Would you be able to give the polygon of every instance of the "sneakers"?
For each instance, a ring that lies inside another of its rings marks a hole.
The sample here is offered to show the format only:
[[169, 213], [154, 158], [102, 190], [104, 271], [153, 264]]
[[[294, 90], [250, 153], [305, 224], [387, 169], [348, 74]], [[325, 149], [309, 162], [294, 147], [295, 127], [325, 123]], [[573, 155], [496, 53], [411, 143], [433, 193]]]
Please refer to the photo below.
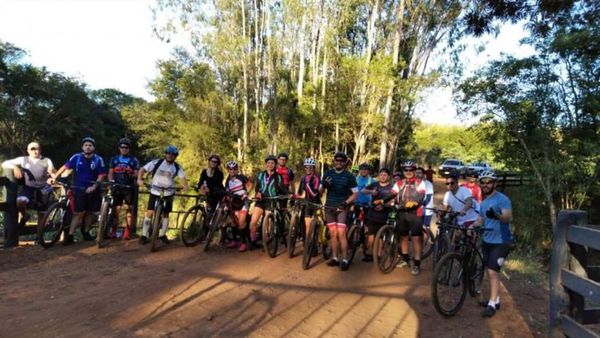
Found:
[[238, 247], [238, 242], [236, 241], [230, 241], [230, 242], [226, 244], [226, 248], [229, 248], [230, 249]]
[[168, 239], [166, 235], [162, 235], [164, 236], [160, 236], [159, 238], [163, 244], [167, 245], [171, 242]]
[[142, 245], [146, 245], [148, 242], [148, 238], [145, 236], [141, 236], [139, 242]]
[[90, 235], [89, 231], [82, 231], [82, 235], [84, 240], [87, 241], [94, 241], [95, 239], [94, 237]]
[[347, 271], [349, 267], [349, 262], [346, 260], [342, 260], [340, 264], [341, 271]]
[[331, 267], [339, 266], [340, 264], [337, 258], [333, 258], [329, 260], [326, 264]]
[[416, 265], [413, 265], [411, 268], [411, 274], [415, 276], [420, 274], [420, 267]]
[[404, 268], [408, 266], [408, 262], [407, 262], [403, 259], [401, 259], [399, 263], [398, 263], [396, 267], [400, 268]]
[[[480, 302], [479, 300], [479, 305], [482, 307], [487, 307], [489, 303], [489, 301], [485, 300], [481, 300]], [[502, 303], [496, 303], [495, 306], [495, 310], [499, 310], [500, 308], [500, 304]]]
[[373, 260], [373, 256], [371, 255], [365, 254], [362, 260], [364, 262], [372, 262]]
[[19, 225], [21, 228], [25, 226], [27, 222], [30, 218], [30, 215], [27, 213], [25, 213], [21, 218], [19, 222]]
[[494, 316], [496, 312], [496, 310], [495, 306], [491, 306], [490, 305], [486, 306], [485, 310], [481, 313], [482, 317], [489, 317], [487, 318]]
[[246, 243], [241, 243], [239, 246], [239, 252], [244, 252], [248, 250], [248, 245], [247, 247]]
[[74, 236], [72, 235], [67, 235], [69, 234], [65, 235], [62, 245], [65, 246], [69, 245], [74, 244]]

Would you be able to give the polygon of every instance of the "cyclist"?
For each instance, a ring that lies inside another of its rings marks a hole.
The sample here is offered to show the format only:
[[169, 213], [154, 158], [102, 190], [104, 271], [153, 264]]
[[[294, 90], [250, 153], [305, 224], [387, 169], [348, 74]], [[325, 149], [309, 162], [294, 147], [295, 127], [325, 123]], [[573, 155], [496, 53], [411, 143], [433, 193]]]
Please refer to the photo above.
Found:
[[[330, 232], [333, 257], [327, 264], [330, 266], [340, 266], [342, 271], [346, 271], [349, 267], [348, 256], [348, 243], [346, 235], [347, 229], [348, 206], [357, 198], [358, 191], [355, 177], [347, 170], [348, 160], [348, 156], [342, 152], [338, 152], [334, 154], [334, 168], [327, 171], [323, 176], [320, 191], [327, 190], [327, 196], [325, 206], [332, 208], [337, 207], [337, 209], [326, 209], [326, 222]], [[338, 260], [338, 246], [341, 246], [342, 260]]]
[[27, 208], [32, 207], [38, 211], [38, 223], [42, 221], [42, 212], [48, 208], [48, 196], [51, 191], [47, 182], [48, 180], [55, 171], [55, 169], [51, 160], [41, 155], [41, 148], [38, 142], [30, 142], [27, 147], [28, 156], [23, 156], [2, 162], [2, 168], [9, 169], [13, 169], [15, 178], [19, 180], [24, 179], [25, 186], [16, 200], [17, 208], [21, 216], [19, 224], [22, 228], [29, 219]]
[[228, 176], [225, 182], [225, 186], [226, 192], [231, 193], [233, 197], [231, 204], [238, 220], [239, 230], [234, 227], [234, 240], [227, 245], [230, 249], [239, 245], [236, 239], [239, 235], [240, 239], [239, 246], [239, 251], [243, 252], [247, 250], [248, 230], [246, 222], [249, 208], [249, 204], [248, 193], [252, 185], [246, 176], [239, 173], [239, 166], [237, 162], [233, 160], [226, 162], [226, 167], [228, 171]]
[[494, 173], [490, 171], [485, 171], [479, 175], [479, 180], [484, 198], [481, 205], [481, 213], [475, 225], [483, 225], [484, 229], [489, 230], [483, 233], [482, 246], [483, 262], [489, 277], [490, 289], [490, 294], [489, 301], [479, 303], [485, 308], [481, 315], [484, 317], [492, 317], [500, 307], [500, 300], [498, 292], [498, 275], [505, 260], [510, 252], [513, 241], [511, 228], [512, 216], [512, 208], [510, 199], [502, 193], [496, 190], [496, 177]]
[[402, 180], [403, 176], [401, 172], [397, 171], [393, 173], [392, 178], [394, 182], [398, 182], [398, 181]]
[[109, 181], [124, 185], [128, 185], [132, 188], [113, 188], [112, 192], [114, 200], [114, 218], [111, 233], [108, 238], [116, 238], [116, 231], [119, 224], [119, 215], [121, 207], [125, 202], [128, 206], [126, 217], [126, 226], [123, 238], [128, 241], [131, 236], [135, 236], [135, 230], [133, 227], [134, 211], [137, 206], [137, 191], [135, 183], [140, 165], [138, 159], [130, 155], [130, 151], [131, 141], [127, 138], [121, 138], [118, 143], [119, 151], [119, 155], [113, 157], [110, 161], [108, 176]]
[[442, 208], [444, 210], [452, 210], [460, 213], [457, 218], [458, 226], [469, 227], [478, 219], [478, 213], [473, 207], [473, 197], [469, 189], [458, 185], [458, 174], [451, 174], [446, 180], [447, 191], [443, 197]]
[[281, 177], [283, 186], [289, 191], [294, 191], [294, 183], [295, 175], [292, 169], [288, 168], [286, 165], [289, 157], [287, 153], [281, 152], [277, 157], [277, 166], [276, 171]]
[[378, 181], [372, 183], [363, 189], [361, 192], [372, 196], [372, 206], [368, 211], [365, 222], [367, 227], [368, 233], [367, 249], [362, 261], [369, 262], [373, 261], [372, 253], [374, 238], [380, 228], [386, 224], [388, 218], [389, 210], [385, 205], [385, 199], [393, 195], [391, 191], [394, 185], [390, 180], [391, 174], [390, 170], [386, 168], [382, 168], [379, 170]]
[[[300, 182], [296, 196], [298, 198], [304, 195], [305, 200], [313, 203], [320, 204], [321, 202], [321, 194], [319, 190], [321, 183], [320, 177], [316, 173], [316, 162], [313, 158], [309, 157], [304, 159], [304, 167], [305, 173]], [[305, 233], [308, 233], [311, 222], [315, 212], [314, 208], [306, 204], [304, 211]]]
[[478, 178], [479, 174], [475, 171], [470, 171], [467, 173], [467, 177], [468, 181], [462, 184], [461, 186], [466, 188], [470, 190], [475, 202], [479, 205], [482, 201], [482, 194], [481, 189], [478, 183]]
[[366, 208], [370, 208], [372, 198], [371, 194], [367, 193], [363, 193], [363, 191], [367, 186], [371, 185], [374, 181], [373, 177], [371, 177], [371, 167], [368, 163], [363, 163], [359, 165], [359, 171], [356, 180], [358, 192], [358, 196], [354, 202], [354, 217], [358, 217], [358, 213], [360, 212], [360, 207]]
[[256, 178], [255, 193], [256, 202], [252, 214], [250, 224], [250, 249], [254, 249], [258, 247], [256, 243], [256, 226], [266, 207], [266, 202], [260, 200], [264, 197], [275, 197], [275, 196], [287, 194], [287, 190], [283, 184], [283, 179], [275, 170], [277, 159], [274, 155], [268, 155], [265, 159], [265, 170], [259, 173]]
[[432, 183], [428, 178], [426, 180], [425, 172], [424, 168], [418, 167], [415, 172], [415, 175], [417, 179], [423, 180], [426, 189], [425, 198], [423, 202], [425, 209], [423, 212], [423, 225], [427, 228], [429, 228], [433, 214], [433, 201], [434, 187]]
[[101, 156], [95, 154], [95, 141], [91, 136], [86, 136], [81, 140], [82, 152], [75, 154], [53, 175], [53, 179], [58, 178], [64, 171], [74, 172], [74, 182], [76, 187], [74, 190], [74, 210], [71, 224], [68, 233], [63, 242], [63, 245], [68, 245], [74, 243], [73, 235], [77, 227], [83, 222], [82, 233], [84, 240], [95, 240], [89, 233], [89, 228], [96, 219], [101, 206], [101, 191], [98, 183], [102, 181], [107, 173], [104, 161]]
[[215, 209], [222, 195], [222, 193], [225, 189], [223, 185], [224, 175], [219, 167], [221, 163], [220, 156], [213, 154], [208, 157], [208, 167], [202, 171], [196, 188], [202, 193], [207, 195], [207, 200], [209, 207], [213, 210]]
[[427, 168], [428, 169], [424, 171], [424, 174], [428, 181], [433, 183], [433, 176], [436, 172], [432, 169], [431, 164], [428, 164]]
[[[183, 169], [175, 160], [179, 153], [177, 147], [170, 145], [165, 148], [164, 158], [151, 160], [139, 170], [138, 175], [137, 182], [140, 187], [144, 185], [144, 174], [148, 172], [152, 174], [152, 185], [142, 228], [142, 235], [139, 242], [143, 245], [148, 243], [148, 239], [151, 220], [156, 202], [160, 197], [161, 191], [155, 187], [168, 188], [175, 188], [175, 177], [180, 179], [183, 190], [188, 190], [188, 183]], [[160, 240], [165, 244], [169, 243], [166, 233], [168, 226], [168, 215], [172, 210], [172, 206], [174, 194], [174, 190], [165, 190], [164, 195], [167, 201], [164, 211], [164, 217], [162, 221], [162, 226], [159, 235]]]
[[411, 270], [412, 275], [418, 275], [420, 272], [420, 259], [422, 247], [422, 240], [423, 234], [422, 227], [423, 203], [426, 192], [426, 188], [424, 182], [415, 176], [416, 164], [411, 161], [407, 161], [402, 164], [403, 174], [404, 178], [395, 184], [392, 190], [392, 198], [396, 197], [396, 203], [407, 210], [398, 213], [397, 220], [399, 227], [401, 239], [401, 247], [402, 261], [397, 265], [403, 267], [409, 265], [409, 240], [408, 235], [412, 236], [413, 248], [413, 264]]

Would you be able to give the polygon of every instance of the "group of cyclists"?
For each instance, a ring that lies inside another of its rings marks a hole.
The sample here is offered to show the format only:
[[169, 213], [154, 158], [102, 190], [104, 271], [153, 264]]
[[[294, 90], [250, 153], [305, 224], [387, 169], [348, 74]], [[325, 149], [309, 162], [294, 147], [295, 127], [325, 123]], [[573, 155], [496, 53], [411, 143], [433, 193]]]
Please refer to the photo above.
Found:
[[[434, 188], [431, 177], [433, 171], [419, 167], [412, 161], [402, 162], [400, 172], [393, 172], [387, 168], [380, 168], [375, 178], [371, 176], [372, 167], [366, 163], [358, 166], [356, 176], [349, 168], [349, 157], [343, 152], [336, 152], [333, 157], [333, 167], [319, 176], [315, 159], [307, 156], [303, 162], [303, 174], [297, 181], [294, 171], [287, 166], [288, 154], [283, 153], [265, 156], [263, 170], [252, 180], [242, 174], [238, 163], [234, 160], [225, 162], [226, 176], [221, 170], [221, 158], [217, 155], [209, 155], [207, 167], [202, 172], [195, 188], [206, 197], [208, 208], [214, 210], [224, 194], [233, 199], [231, 205], [237, 215], [239, 226], [233, 229], [233, 239], [225, 244], [242, 252], [258, 247], [257, 227], [266, 207], [266, 199], [281, 196], [287, 197], [279, 202], [279, 207], [284, 211], [291, 199], [308, 201], [304, 207], [304, 222], [306, 232], [324, 196], [325, 223], [329, 232], [332, 256], [326, 264], [347, 271], [349, 267], [348, 221], [358, 209], [366, 210], [365, 226], [368, 234], [363, 261], [372, 262], [375, 236], [380, 228], [387, 223], [391, 204], [399, 210], [396, 216], [397, 228], [401, 238], [399, 267], [409, 267], [413, 276], [420, 273], [423, 227], [428, 227], [432, 221]], [[74, 210], [72, 220], [63, 244], [68, 245], [74, 243], [74, 233], [80, 225], [84, 240], [93, 240], [88, 231], [99, 213], [102, 198], [100, 184], [104, 179], [119, 184], [113, 191], [115, 209], [113, 226], [108, 236], [114, 239], [119, 223], [119, 209], [124, 204], [128, 205], [123, 238], [127, 240], [135, 236], [134, 217], [138, 188], [145, 185], [144, 176], [151, 175], [150, 194], [141, 229], [140, 244], [147, 244], [155, 202], [159, 197], [167, 199], [159, 239], [167, 245], [168, 213], [172, 211], [177, 179], [184, 191], [189, 189], [185, 171], [176, 161], [179, 152], [177, 147], [170, 145], [165, 148], [163, 158], [153, 160], [142, 166], [138, 160], [130, 154], [131, 141], [125, 137], [118, 141], [118, 155], [111, 158], [107, 167], [102, 157], [95, 153], [96, 142], [91, 136], [81, 139], [81, 151], [73, 155], [56, 171], [51, 160], [42, 156], [40, 144], [33, 142], [27, 146], [28, 155], [3, 162], [2, 168], [13, 169], [16, 179], [24, 179], [24, 187], [17, 200], [21, 226], [29, 219], [27, 207], [43, 212], [47, 205], [48, 185], [54, 183], [57, 178], [73, 173]], [[498, 292], [498, 273], [510, 250], [512, 239], [511, 230], [512, 210], [510, 201], [506, 195], [496, 190], [496, 178], [493, 172], [468, 173], [468, 182], [460, 186], [458, 174], [445, 178], [446, 190], [440, 210], [452, 210], [458, 213], [458, 224], [465, 227], [482, 226], [488, 230], [483, 235], [482, 245], [483, 259], [490, 281], [490, 300], [482, 303], [484, 317], [492, 317], [500, 307]], [[250, 214], [251, 201], [255, 203]], [[250, 197], [254, 185], [254, 196]]]

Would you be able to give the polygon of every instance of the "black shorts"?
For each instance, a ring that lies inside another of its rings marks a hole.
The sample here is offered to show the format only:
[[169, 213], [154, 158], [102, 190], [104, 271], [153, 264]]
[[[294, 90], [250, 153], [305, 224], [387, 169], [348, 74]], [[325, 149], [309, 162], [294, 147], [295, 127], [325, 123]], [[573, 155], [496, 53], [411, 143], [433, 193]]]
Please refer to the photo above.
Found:
[[[152, 194], [151, 193], [148, 201], [147, 210], [154, 210], [156, 202], [160, 199], [160, 196]], [[166, 200], [165, 209], [162, 211], [165, 213], [169, 213], [172, 211], [172, 207], [174, 196], [172, 195], [170, 196], [165, 196], [164, 199]]]
[[325, 219], [327, 227], [331, 226], [334, 226], [334, 223], [336, 228], [344, 228], [344, 230], [347, 226], [347, 217], [348, 213], [347, 209], [343, 209], [342, 211], [338, 211], [334, 209], [326, 209]]
[[24, 186], [22, 191], [17, 198], [17, 200], [21, 199], [23, 200], [27, 199], [27, 207], [33, 209], [37, 211], [43, 211], [47, 210], [50, 198], [50, 194], [43, 194], [40, 188], [36, 188], [27, 186]]
[[93, 193], [85, 193], [85, 190], [82, 191], [78, 189], [74, 191], [74, 206], [75, 212], [92, 212], [94, 213], [99, 212], [101, 206], [102, 200], [101, 193], [100, 189], [96, 189]]
[[376, 235], [379, 230], [388, 223], [386, 222], [388, 221], [381, 221], [371, 220], [367, 219], [365, 222], [366, 228], [367, 226], [367, 231], [368, 235]]
[[[314, 207], [310, 205], [304, 205], [304, 217], [312, 217], [315, 215], [317, 208]], [[308, 201], [316, 204], [320, 204], [322, 202], [318, 200], [316, 201], [314, 201], [308, 200]]]
[[114, 202], [113, 200], [114, 206], [120, 206], [124, 204], [124, 203], [130, 206], [132, 206], [136, 201], [135, 196], [135, 192], [131, 189], [113, 189], [113, 193], [112, 191]]
[[506, 258], [511, 250], [511, 244], [507, 243], [499, 244], [493, 244], [482, 242], [482, 247], [483, 263], [485, 267], [495, 271], [499, 272]]
[[416, 213], [405, 212], [401, 212], [397, 214], [397, 218], [399, 233], [402, 236], [406, 236], [410, 234], [412, 236], [423, 236], [422, 226], [423, 222], [422, 217], [416, 215]]

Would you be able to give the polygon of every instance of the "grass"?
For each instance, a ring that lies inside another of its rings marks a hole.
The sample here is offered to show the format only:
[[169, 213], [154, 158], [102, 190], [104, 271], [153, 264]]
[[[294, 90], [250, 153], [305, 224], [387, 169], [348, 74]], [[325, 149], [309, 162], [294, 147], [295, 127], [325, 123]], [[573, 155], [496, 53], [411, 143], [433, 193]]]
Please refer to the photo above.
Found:
[[541, 258], [533, 255], [530, 253], [525, 253], [515, 249], [509, 256], [507, 260], [504, 264], [504, 268], [503, 270], [505, 275], [508, 279], [512, 279], [513, 277], [525, 280], [529, 284], [536, 286], [547, 285], [548, 276], [544, 265]]

